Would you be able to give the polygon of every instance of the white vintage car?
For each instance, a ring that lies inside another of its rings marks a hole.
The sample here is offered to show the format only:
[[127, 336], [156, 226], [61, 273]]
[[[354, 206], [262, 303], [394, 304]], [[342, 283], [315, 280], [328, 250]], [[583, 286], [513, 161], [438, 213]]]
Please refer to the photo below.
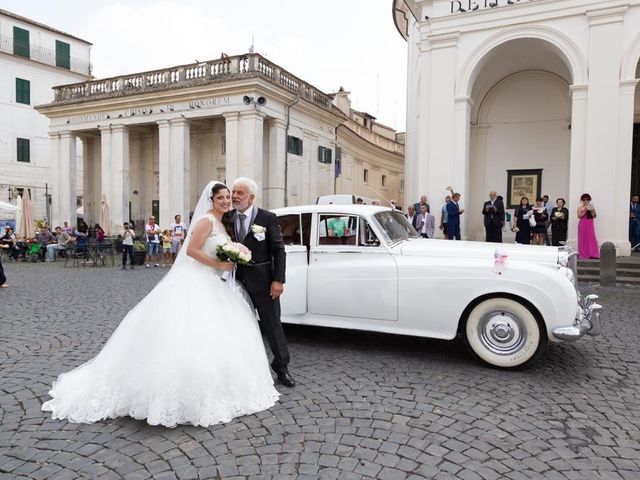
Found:
[[594, 294], [582, 299], [576, 288], [575, 255], [568, 250], [552, 247], [422, 239], [401, 212], [382, 207], [358, 205], [313, 205], [276, 209], [287, 253], [287, 283], [282, 299], [282, 321], [286, 323], [364, 330], [451, 340], [460, 332], [473, 353], [488, 364], [503, 368], [523, 367], [540, 356], [549, 342], [578, 339], [585, 334], [596, 335], [600, 333], [600, 307]]

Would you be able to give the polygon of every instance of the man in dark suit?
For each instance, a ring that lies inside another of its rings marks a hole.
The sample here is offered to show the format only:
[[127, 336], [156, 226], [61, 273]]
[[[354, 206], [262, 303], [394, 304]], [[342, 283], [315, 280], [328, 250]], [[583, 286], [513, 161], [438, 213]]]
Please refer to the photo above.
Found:
[[295, 382], [288, 370], [289, 357], [288, 346], [283, 330], [280, 318], [280, 303], [279, 298], [284, 290], [286, 258], [285, 249], [276, 215], [266, 210], [261, 209], [254, 205], [257, 187], [255, 181], [245, 178], [240, 178], [234, 181], [232, 188], [232, 201], [234, 209], [226, 214], [224, 220], [227, 232], [234, 241], [243, 243], [252, 253], [252, 265], [237, 267], [236, 277], [245, 287], [259, 315], [262, 327], [267, 337], [274, 359], [271, 365], [281, 383], [289, 388], [295, 386]]
[[448, 239], [461, 240], [460, 223], [460, 215], [464, 213], [464, 209], [459, 208], [460, 193], [454, 193], [452, 196], [451, 201], [446, 204], [447, 216], [447, 235]]
[[489, 192], [489, 200], [484, 203], [482, 213], [484, 217], [484, 223], [486, 234], [486, 241], [489, 242], [502, 243], [502, 228], [504, 224], [505, 211], [503, 201], [497, 197], [497, 193], [494, 191]]
[[629, 238], [631, 245], [632, 250], [635, 246], [635, 251], [640, 251], [640, 197], [637, 195], [633, 195], [631, 198], [629, 216]]
[[415, 209], [413, 205], [410, 205], [407, 210], [406, 219], [411, 223], [413, 227], [417, 230], [417, 217]]

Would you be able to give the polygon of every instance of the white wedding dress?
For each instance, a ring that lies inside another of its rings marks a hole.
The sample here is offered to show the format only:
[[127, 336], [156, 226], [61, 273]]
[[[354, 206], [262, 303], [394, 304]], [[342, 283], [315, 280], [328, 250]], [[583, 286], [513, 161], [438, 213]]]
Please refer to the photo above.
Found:
[[[42, 410], [52, 412], [53, 418], [85, 423], [123, 416], [144, 419], [150, 424], [171, 427], [181, 424], [207, 426], [267, 409], [274, 405], [279, 396], [274, 386], [263, 342], [253, 310], [239, 292], [234, 294], [229, 284], [222, 281], [220, 272], [186, 255], [186, 245], [181, 254], [182, 258], [148, 295], [127, 314], [98, 355], [72, 371], [60, 375], [49, 393], [52, 399], [43, 404]], [[229, 240], [224, 228], [212, 215], [205, 215], [214, 225], [202, 249], [214, 258], [217, 246]]]

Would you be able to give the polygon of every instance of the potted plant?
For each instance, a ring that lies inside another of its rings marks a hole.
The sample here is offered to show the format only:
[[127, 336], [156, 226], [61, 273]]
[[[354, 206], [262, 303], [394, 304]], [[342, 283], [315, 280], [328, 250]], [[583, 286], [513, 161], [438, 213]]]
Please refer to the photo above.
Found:
[[144, 264], [147, 248], [146, 244], [140, 241], [135, 241], [133, 245], [134, 264], [139, 266]]

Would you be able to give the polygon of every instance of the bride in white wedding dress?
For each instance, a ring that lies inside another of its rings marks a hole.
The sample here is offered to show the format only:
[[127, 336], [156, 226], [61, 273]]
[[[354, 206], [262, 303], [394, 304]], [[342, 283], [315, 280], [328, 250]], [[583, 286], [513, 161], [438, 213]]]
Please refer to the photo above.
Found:
[[82, 423], [92, 423], [103, 419], [125, 416], [146, 420], [149, 424], [171, 427], [181, 424], [207, 426], [267, 409], [274, 405], [280, 395], [274, 387], [264, 346], [253, 309], [240, 294], [241, 289], [236, 293], [220, 278], [222, 271], [232, 269], [234, 265], [216, 259], [216, 247], [230, 240], [220, 220], [231, 204], [229, 188], [218, 182], [210, 182], [205, 189], [194, 212], [193, 220], [182, 249], [173, 267], [154, 289], [127, 314], [98, 355], [70, 372], [61, 374], [48, 394], [53, 398], [43, 404], [42, 410], [52, 412], [53, 418]]

